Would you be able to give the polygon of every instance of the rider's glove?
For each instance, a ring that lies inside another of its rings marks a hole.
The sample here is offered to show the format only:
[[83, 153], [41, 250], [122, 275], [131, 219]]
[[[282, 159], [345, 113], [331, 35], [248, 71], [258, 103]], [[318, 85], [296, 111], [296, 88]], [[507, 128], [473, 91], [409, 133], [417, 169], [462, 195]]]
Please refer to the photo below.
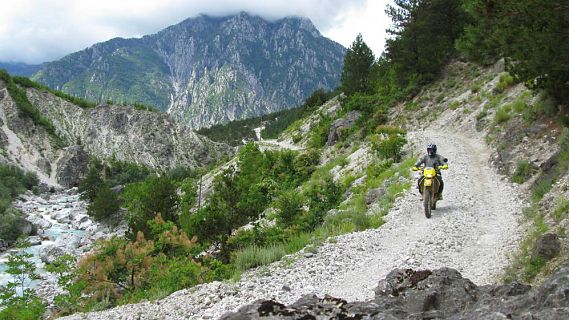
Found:
[[414, 166], [412, 168], [413, 171], [417, 171], [420, 169], [418, 167]]
[[448, 169], [448, 165], [446, 163], [445, 165], [439, 166], [438, 169]]

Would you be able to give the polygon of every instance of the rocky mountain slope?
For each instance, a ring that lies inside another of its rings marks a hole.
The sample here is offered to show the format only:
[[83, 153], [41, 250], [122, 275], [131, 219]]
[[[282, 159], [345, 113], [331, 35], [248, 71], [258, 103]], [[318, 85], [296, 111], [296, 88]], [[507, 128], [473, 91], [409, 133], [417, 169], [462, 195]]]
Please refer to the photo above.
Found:
[[118, 38], [94, 45], [82, 51], [69, 55], [58, 61], [45, 64], [32, 78], [50, 87], [84, 98], [97, 101], [138, 102], [155, 106], [172, 114], [175, 118], [191, 125], [194, 129], [222, 122], [264, 114], [298, 105], [313, 91], [319, 88], [332, 89], [338, 85], [345, 50], [342, 46], [322, 36], [310, 21], [304, 18], [290, 17], [271, 22], [244, 12], [234, 16], [219, 18], [204, 16], [189, 19], [154, 34], [137, 39], [124, 39]]
[[46, 91], [33, 88], [24, 88], [27, 99], [54, 127], [59, 141], [55, 141], [54, 136], [49, 134], [44, 127], [37, 124], [29, 118], [23, 117], [4, 81], [0, 80], [0, 160], [13, 163], [27, 170], [37, 172], [42, 181], [51, 185], [58, 184], [65, 186], [76, 186], [85, 171], [90, 155], [102, 159], [113, 159], [146, 165], [151, 168], [165, 169], [183, 165], [192, 167], [201, 166], [215, 161], [225, 154], [232, 154], [232, 149], [225, 145], [213, 142], [206, 138], [195, 133], [188, 128], [179, 124], [167, 114], [140, 110], [129, 107], [113, 105], [100, 105], [92, 109], [84, 109]]

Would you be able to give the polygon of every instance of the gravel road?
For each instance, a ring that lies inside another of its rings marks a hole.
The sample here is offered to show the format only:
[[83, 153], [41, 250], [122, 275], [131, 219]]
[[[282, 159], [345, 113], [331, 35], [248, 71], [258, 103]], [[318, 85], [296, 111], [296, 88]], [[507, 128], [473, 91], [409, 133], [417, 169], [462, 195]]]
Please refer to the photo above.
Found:
[[409, 133], [409, 139], [417, 146], [417, 152], [422, 152], [428, 142], [435, 142], [439, 147], [438, 152], [449, 159], [449, 170], [444, 173], [445, 196], [430, 220], [425, 218], [417, 190], [413, 188], [399, 199], [387, 218], [387, 222], [381, 228], [340, 236], [319, 247], [317, 253], [300, 252], [274, 264], [245, 273], [239, 282], [212, 283], [177, 292], [162, 300], [124, 306], [101, 312], [74, 315], [64, 319], [214, 319], [229, 311], [259, 299], [275, 299], [286, 304], [294, 302], [302, 295], [312, 293], [322, 296], [326, 294], [352, 301], [370, 299], [378, 281], [394, 268], [409, 267], [417, 269], [445, 267], [455, 268], [478, 285], [496, 282], [508, 262], [508, 255], [515, 250], [523, 232], [517, 223], [523, 204], [517, 194], [516, 187], [499, 176], [488, 164], [489, 152], [483, 141], [457, 134], [441, 134], [427, 131]]

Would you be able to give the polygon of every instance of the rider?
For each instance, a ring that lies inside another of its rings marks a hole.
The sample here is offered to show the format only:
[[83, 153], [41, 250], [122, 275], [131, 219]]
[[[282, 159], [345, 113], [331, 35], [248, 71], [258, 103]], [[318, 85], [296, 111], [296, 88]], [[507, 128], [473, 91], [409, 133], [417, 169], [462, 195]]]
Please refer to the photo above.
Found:
[[[437, 177], [440, 183], [439, 192], [439, 196], [438, 201], [443, 199], [442, 193], [444, 188], [444, 184], [439, 166], [447, 166], [448, 159], [443, 157], [437, 153], [437, 147], [435, 143], [431, 143], [427, 145], [427, 155], [424, 156], [418, 159], [414, 165], [413, 170], [419, 170], [418, 167], [423, 164], [426, 167], [434, 167], [437, 173]], [[418, 184], [419, 184], [422, 177], [418, 180]], [[421, 193], [421, 200], [423, 196]]]

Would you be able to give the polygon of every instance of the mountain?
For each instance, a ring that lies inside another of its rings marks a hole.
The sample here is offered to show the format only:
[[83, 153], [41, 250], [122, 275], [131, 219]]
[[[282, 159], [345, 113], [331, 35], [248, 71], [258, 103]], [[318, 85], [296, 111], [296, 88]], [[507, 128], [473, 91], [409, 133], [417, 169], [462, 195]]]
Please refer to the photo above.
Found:
[[69, 55], [58, 61], [47, 63], [32, 78], [48, 86], [86, 99], [98, 101], [137, 102], [155, 106], [194, 128], [198, 128], [232, 120], [245, 118], [293, 107], [300, 104], [311, 93], [318, 88], [331, 89], [336, 87], [339, 82], [345, 48], [331, 40], [323, 37], [308, 18], [288, 17], [272, 22], [243, 12], [236, 15], [223, 17], [198, 16], [169, 27], [155, 34], [136, 39], [115, 38]]
[[15, 83], [8, 75], [0, 73], [0, 163], [10, 163], [37, 173], [41, 181], [51, 184], [60, 184], [65, 187], [76, 185], [84, 174], [90, 157], [134, 163], [161, 170], [182, 166], [196, 167], [209, 164], [232, 152], [231, 148], [224, 144], [213, 142], [180, 124], [167, 114], [136, 109], [132, 107], [112, 105], [100, 105], [94, 108], [82, 108], [47, 91]]
[[30, 77], [40, 69], [42, 65], [41, 64], [37, 65], [34, 65], [23, 63], [1, 62], [0, 63], [0, 69], [4, 69], [9, 73], [13, 75], [20, 76]]

